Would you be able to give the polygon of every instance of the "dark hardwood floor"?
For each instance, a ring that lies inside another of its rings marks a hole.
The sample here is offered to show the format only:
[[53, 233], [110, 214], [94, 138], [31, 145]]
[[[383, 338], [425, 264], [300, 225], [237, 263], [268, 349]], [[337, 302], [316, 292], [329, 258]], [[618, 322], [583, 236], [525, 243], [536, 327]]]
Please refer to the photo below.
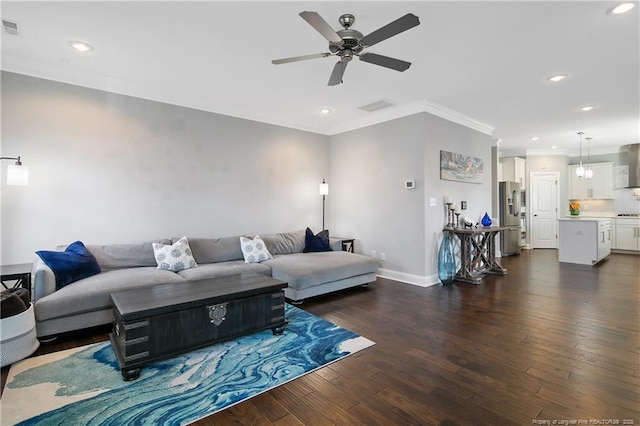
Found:
[[[437, 285], [425, 288], [381, 279], [366, 288], [357, 288], [305, 301], [301, 308], [376, 341], [375, 346], [200, 421], [201, 425], [234, 424], [324, 424], [527, 425], [556, 420], [558, 424], [640, 424], [640, 303], [640, 256], [613, 254], [600, 264], [593, 267], [557, 263], [557, 250], [528, 250], [517, 256], [499, 259], [508, 270], [507, 276], [488, 276], [481, 286], [457, 283], [447, 287]], [[52, 343], [42, 345], [35, 355], [104, 340], [108, 331], [107, 327], [67, 335]], [[2, 371], [2, 387], [8, 374], [5, 367]]]

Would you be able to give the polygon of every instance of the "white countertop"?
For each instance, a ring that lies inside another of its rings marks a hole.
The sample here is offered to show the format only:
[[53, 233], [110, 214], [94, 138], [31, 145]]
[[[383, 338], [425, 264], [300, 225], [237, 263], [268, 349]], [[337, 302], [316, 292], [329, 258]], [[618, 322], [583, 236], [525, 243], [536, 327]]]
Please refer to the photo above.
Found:
[[607, 217], [595, 217], [575, 216], [567, 216], [567, 217], [557, 219], [560, 221], [574, 221], [578, 220], [583, 221], [594, 221], [596, 222], [601, 221], [609, 221], [613, 218]]

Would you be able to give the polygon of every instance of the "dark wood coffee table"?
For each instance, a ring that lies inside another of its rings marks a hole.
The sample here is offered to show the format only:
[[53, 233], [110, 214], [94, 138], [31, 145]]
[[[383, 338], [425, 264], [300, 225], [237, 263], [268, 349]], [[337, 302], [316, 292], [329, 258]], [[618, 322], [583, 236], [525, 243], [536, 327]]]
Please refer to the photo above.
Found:
[[143, 365], [155, 361], [168, 358], [221, 341], [270, 328], [274, 334], [282, 334], [286, 322], [284, 312], [284, 289], [289, 284], [255, 272], [236, 275], [179, 283], [166, 284], [111, 293], [114, 318], [113, 331], [109, 336], [124, 379], [131, 380], [138, 378]]

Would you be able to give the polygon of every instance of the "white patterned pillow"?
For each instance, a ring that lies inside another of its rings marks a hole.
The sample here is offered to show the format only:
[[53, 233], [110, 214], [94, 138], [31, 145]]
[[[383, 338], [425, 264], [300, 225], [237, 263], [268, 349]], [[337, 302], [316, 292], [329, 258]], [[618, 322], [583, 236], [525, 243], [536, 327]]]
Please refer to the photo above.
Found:
[[166, 270], [177, 272], [186, 269], [198, 267], [193, 257], [188, 241], [186, 237], [182, 237], [172, 245], [167, 245], [159, 243], [152, 243], [157, 266], [157, 269]]
[[241, 248], [246, 263], [259, 263], [273, 258], [273, 257], [266, 247], [266, 245], [258, 234], [253, 240], [249, 238], [244, 237], [240, 237]]

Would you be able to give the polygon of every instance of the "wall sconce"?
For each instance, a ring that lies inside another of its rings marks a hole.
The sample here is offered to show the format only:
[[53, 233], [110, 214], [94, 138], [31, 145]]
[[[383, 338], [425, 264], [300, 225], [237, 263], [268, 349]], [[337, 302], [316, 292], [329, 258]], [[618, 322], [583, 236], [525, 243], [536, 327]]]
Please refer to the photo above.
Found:
[[319, 194], [322, 195], [322, 230], [326, 229], [325, 228], [325, 199], [329, 192], [329, 188], [327, 183], [326, 183], [324, 178], [322, 182], [319, 186]]
[[28, 167], [24, 166], [21, 161], [21, 157], [19, 156], [17, 157], [0, 157], [0, 160], [16, 160], [15, 165], [9, 165], [7, 171], [7, 185], [18, 186], [23, 186], [28, 185]]

